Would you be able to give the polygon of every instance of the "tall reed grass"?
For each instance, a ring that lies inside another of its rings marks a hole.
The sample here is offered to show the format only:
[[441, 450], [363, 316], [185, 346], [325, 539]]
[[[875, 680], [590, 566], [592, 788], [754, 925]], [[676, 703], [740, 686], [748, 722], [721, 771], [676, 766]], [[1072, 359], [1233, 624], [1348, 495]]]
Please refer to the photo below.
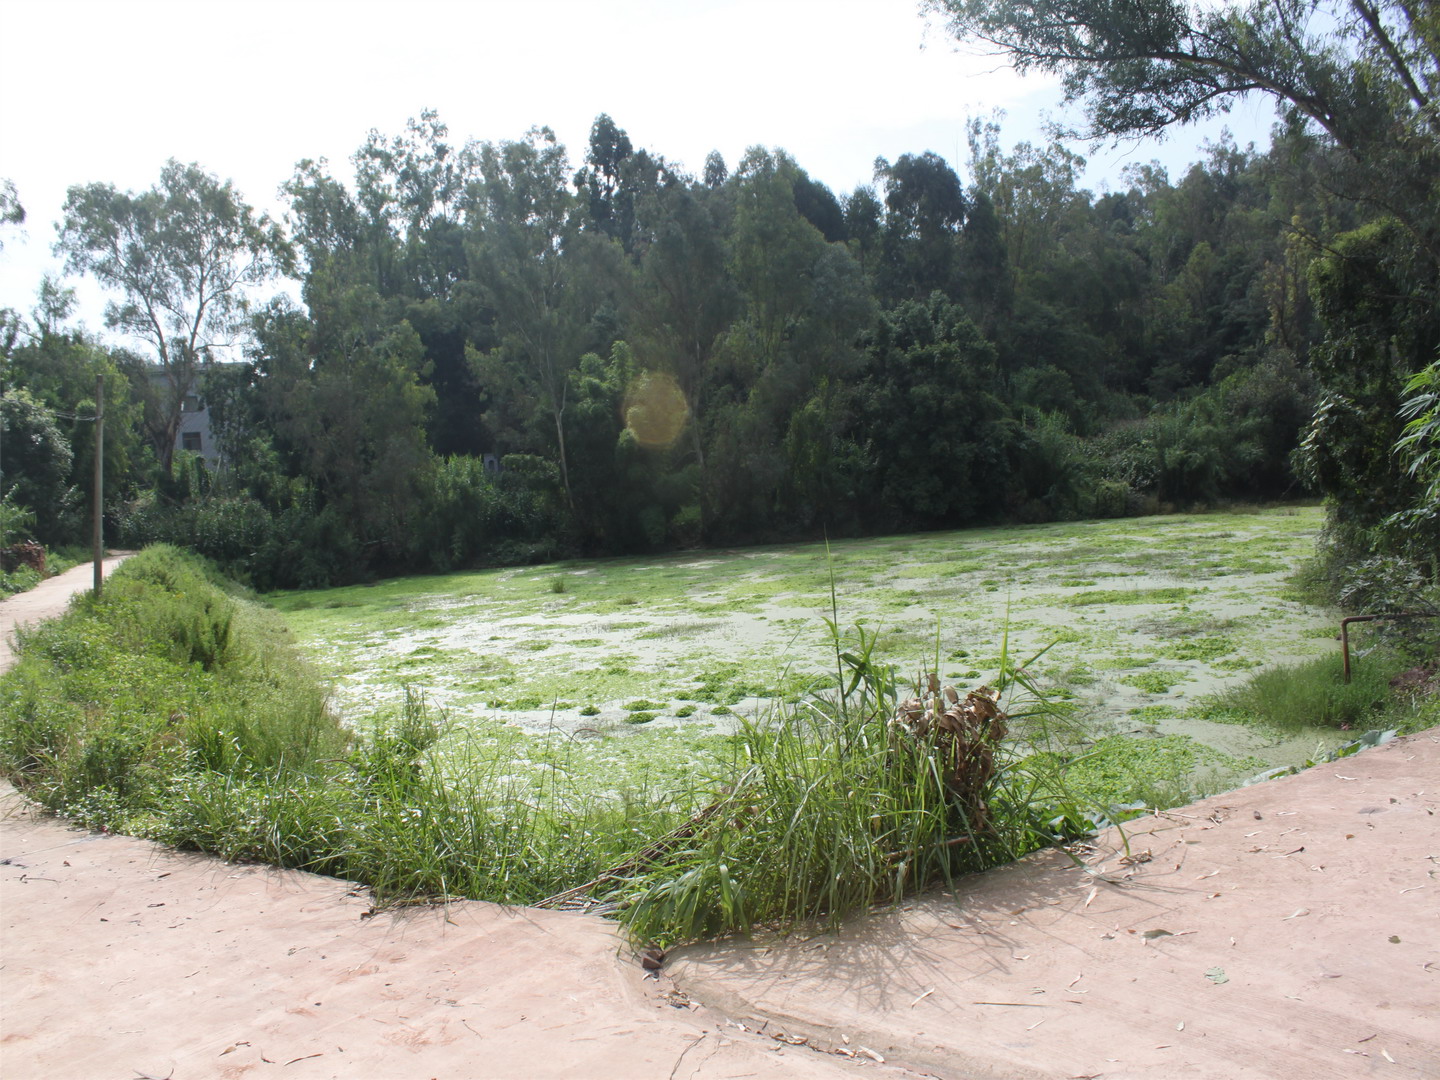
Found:
[[873, 662], [874, 635], [858, 626], [844, 639], [831, 621], [839, 691], [740, 725], [734, 757], [709, 785], [718, 794], [678, 842], [617, 877], [606, 895], [635, 938], [664, 945], [727, 934], [805, 924], [829, 926], [848, 915], [938, 885], [954, 886], [958, 876], [1005, 862], [1090, 829], [1091, 821], [1066, 793], [1060, 756], [1050, 752], [1063, 738], [1064, 717], [1050, 707], [1022, 667], [1003, 657], [996, 682], [1015, 735], [992, 748], [999, 764], [977, 803], [958, 797], [950, 778], [950, 758], [935, 734], [916, 741], [893, 722], [901, 692], [893, 670]]

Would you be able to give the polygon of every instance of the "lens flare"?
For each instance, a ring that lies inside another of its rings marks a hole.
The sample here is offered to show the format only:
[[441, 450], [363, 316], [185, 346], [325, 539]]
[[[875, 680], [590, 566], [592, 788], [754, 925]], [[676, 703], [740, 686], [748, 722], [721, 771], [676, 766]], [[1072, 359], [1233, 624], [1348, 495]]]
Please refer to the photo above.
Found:
[[670, 446], [679, 438], [689, 414], [689, 408], [683, 393], [672, 376], [663, 372], [645, 372], [636, 377], [627, 390], [624, 402], [624, 421], [642, 447], [661, 449]]

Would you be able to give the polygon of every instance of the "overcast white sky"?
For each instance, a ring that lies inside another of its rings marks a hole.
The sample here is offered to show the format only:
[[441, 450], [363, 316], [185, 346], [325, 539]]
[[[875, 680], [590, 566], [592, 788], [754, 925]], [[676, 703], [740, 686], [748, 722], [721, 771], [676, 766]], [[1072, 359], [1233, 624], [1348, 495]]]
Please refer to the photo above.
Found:
[[[350, 179], [349, 158], [371, 128], [393, 135], [424, 108], [436, 108], [455, 141], [517, 139], [532, 125], [550, 125], [579, 164], [594, 116], [607, 111], [634, 141], [697, 173], [713, 148], [733, 167], [749, 145], [781, 147], [839, 195], [871, 179], [873, 159], [934, 150], [964, 174], [966, 118], [1006, 109], [1003, 143], [1040, 139], [1041, 113], [1059, 108], [1056, 87], [1034, 78], [1022, 81], [992, 58], [957, 50], [938, 24], [928, 25], [913, 0], [289, 0], [0, 0], [5, 49], [0, 63], [0, 176], [13, 179], [29, 219], [0, 237], [0, 305], [29, 311], [42, 273], [59, 271], [50, 249], [67, 186], [99, 180], [132, 190], [150, 187], [166, 158], [192, 161], [233, 182], [252, 204], [280, 214], [276, 191], [302, 157], [328, 157], [338, 178]], [[1090, 187], [1116, 179], [1123, 164], [1161, 158], [1177, 179], [1208, 132], [1181, 131], [1166, 144], [1103, 150], [1091, 155]], [[1245, 104], [1228, 119], [1241, 142], [1265, 140], [1271, 113], [1267, 104]], [[102, 303], [93, 289], [81, 289], [82, 318], [100, 331]]]

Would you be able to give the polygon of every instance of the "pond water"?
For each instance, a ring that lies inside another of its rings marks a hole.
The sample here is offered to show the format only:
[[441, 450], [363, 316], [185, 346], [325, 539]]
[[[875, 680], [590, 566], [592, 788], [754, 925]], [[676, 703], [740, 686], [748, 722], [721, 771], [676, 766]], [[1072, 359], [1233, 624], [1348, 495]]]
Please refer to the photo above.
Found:
[[1184, 734], [1231, 754], [1287, 764], [1316, 751], [1317, 733], [1279, 740], [1242, 725], [1213, 723], [1197, 715], [1196, 700], [1237, 682], [1255, 668], [1335, 652], [1336, 614], [1299, 601], [1287, 579], [1312, 552], [1323, 518], [1319, 507], [1051, 524], [580, 562], [403, 579], [370, 586], [272, 595], [312, 657], [334, 680], [335, 701], [343, 714], [357, 718], [401, 698], [406, 686], [419, 688], [462, 729], [561, 733], [576, 738], [667, 734], [694, 743], [731, 730], [737, 715], [760, 715], [778, 699], [795, 701], [836, 681], [836, 658], [829, 618], [852, 645], [857, 624], [877, 635], [875, 656], [910, 677], [931, 669], [959, 687], [978, 686], [995, 675], [1002, 650], [1021, 660], [1049, 648], [1029, 669], [1095, 733]]

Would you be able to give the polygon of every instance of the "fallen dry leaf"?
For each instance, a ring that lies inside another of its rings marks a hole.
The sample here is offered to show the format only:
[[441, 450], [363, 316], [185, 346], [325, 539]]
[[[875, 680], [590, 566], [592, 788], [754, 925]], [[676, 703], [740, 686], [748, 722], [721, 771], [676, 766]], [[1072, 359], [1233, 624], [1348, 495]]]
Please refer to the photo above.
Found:
[[1041, 1003], [1025, 1003], [990, 1001], [973, 1001], [972, 1004], [977, 1005], [1019, 1007], [1049, 1007]]

